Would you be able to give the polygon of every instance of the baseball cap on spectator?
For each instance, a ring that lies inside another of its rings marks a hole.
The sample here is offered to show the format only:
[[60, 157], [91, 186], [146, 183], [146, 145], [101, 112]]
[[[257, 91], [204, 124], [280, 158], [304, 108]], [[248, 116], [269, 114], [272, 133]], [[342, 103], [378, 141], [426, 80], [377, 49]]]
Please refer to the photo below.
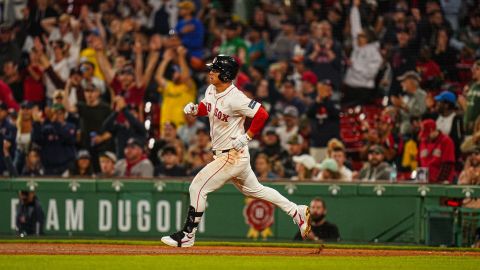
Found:
[[316, 164], [316, 163], [315, 159], [311, 156], [307, 154], [303, 154], [303, 155], [293, 157], [293, 161], [296, 163], [300, 163], [301, 164], [306, 168], [310, 170], [314, 168]]
[[314, 85], [317, 83], [318, 79], [316, 75], [311, 71], [307, 71], [303, 73], [301, 79], [302, 81], [306, 81]]
[[21, 106], [20, 104], [21, 109], [32, 109], [33, 107], [33, 103], [29, 101], [25, 100], [21, 103]]
[[277, 132], [276, 134], [276, 129], [274, 127], [268, 126], [270, 127], [266, 127], [263, 131], [263, 135], [274, 135], [278, 136]]
[[64, 97], [64, 90], [55, 90], [54, 95], [53, 93], [53, 98], [55, 99], [59, 99]]
[[455, 94], [449, 91], [444, 91], [439, 94], [440, 95], [435, 96], [435, 101], [444, 102], [448, 102], [454, 104], [456, 104], [456, 98]]
[[82, 82], [82, 86], [85, 92], [92, 91], [100, 91], [100, 89], [93, 83], [83, 80]]
[[233, 21], [229, 21], [225, 23], [225, 29], [232, 30], [237, 30], [239, 25], [239, 24]]
[[421, 79], [420, 75], [416, 72], [412, 70], [413, 71], [408, 71], [403, 74], [402, 75], [397, 77], [397, 80], [402, 81], [408, 79], [413, 79], [419, 82], [421, 81]]
[[114, 163], [116, 163], [117, 159], [116, 155], [112, 152], [108, 151], [106, 151], [102, 153], [101, 152], [100, 157], [104, 157], [109, 159]]
[[294, 106], [287, 106], [284, 111], [283, 115], [286, 116], [295, 117], [293, 118], [298, 118], [299, 114], [298, 109]]
[[82, 149], [84, 150], [79, 150], [76, 157], [77, 160], [84, 159], [90, 159], [91, 157], [90, 153], [86, 150]]
[[143, 149], [144, 148], [144, 144], [143, 141], [137, 138], [133, 137], [132, 137], [128, 139], [126, 146], [129, 147], [135, 147], [135, 146], [139, 147]]
[[161, 156], [163, 156], [167, 154], [170, 154], [177, 155], [177, 151], [176, 151], [175, 147], [171, 146], [166, 146], [161, 152]]
[[287, 144], [292, 145], [303, 144], [304, 140], [303, 140], [302, 136], [298, 135], [295, 135], [291, 136], [287, 143]]
[[315, 168], [317, 168], [323, 171], [324, 170], [328, 170], [333, 172], [337, 172], [339, 171], [337, 162], [334, 159], [330, 158], [326, 158], [320, 163], [315, 165]]
[[370, 146], [368, 151], [369, 153], [373, 153], [384, 154], [384, 148], [380, 145], [377, 144]]
[[423, 120], [421, 124], [420, 138], [424, 139], [428, 138], [430, 134], [436, 130], [436, 122], [432, 119], [425, 119], [427, 120]]

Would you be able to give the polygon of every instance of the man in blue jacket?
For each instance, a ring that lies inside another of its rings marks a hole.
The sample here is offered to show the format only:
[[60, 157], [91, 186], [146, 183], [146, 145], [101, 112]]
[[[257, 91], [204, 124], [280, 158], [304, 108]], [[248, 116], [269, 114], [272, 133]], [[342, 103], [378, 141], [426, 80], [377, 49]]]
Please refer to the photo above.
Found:
[[74, 125], [65, 121], [65, 107], [61, 104], [54, 104], [52, 107], [52, 113], [47, 121], [44, 119], [41, 111], [34, 112], [33, 116], [34, 124], [33, 122], [32, 141], [35, 143], [41, 148], [41, 159], [45, 168], [46, 175], [60, 175], [69, 168], [71, 164], [75, 159], [75, 153], [76, 131]]
[[[0, 101], [0, 149], [3, 149], [4, 140], [8, 141], [11, 145], [10, 150], [10, 156], [13, 157], [16, 148], [15, 144], [16, 140], [17, 128], [9, 121], [8, 116], [8, 108], [7, 104]], [[0, 151], [0, 175], [3, 175], [6, 170], [4, 159], [4, 155], [3, 151]]]

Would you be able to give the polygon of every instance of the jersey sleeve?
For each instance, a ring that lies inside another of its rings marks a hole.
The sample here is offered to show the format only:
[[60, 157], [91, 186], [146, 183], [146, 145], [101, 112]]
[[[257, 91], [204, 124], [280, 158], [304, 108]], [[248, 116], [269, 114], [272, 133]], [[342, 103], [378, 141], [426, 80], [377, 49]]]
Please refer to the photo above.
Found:
[[241, 92], [236, 95], [233, 96], [231, 104], [232, 110], [235, 113], [246, 116], [246, 117], [253, 118], [254, 116], [261, 106], [262, 105], [258, 102], [249, 98], [244, 94]]

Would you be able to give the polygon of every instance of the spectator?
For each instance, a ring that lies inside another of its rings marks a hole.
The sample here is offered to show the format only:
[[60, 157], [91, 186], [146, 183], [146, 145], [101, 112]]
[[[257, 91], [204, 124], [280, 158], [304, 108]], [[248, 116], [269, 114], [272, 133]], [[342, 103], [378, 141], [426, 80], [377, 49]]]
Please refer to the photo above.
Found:
[[299, 97], [297, 92], [296, 91], [294, 82], [289, 80], [287, 80], [282, 83], [280, 91], [281, 95], [281, 99], [275, 106], [275, 111], [279, 112], [284, 111], [287, 106], [293, 106], [296, 108], [299, 113], [303, 113], [305, 109], [305, 105], [303, 102]]
[[44, 227], [45, 215], [39, 200], [34, 191], [25, 191], [23, 190], [19, 192], [19, 202], [17, 206], [16, 213], [16, 227], [17, 235], [23, 237], [33, 235], [39, 236], [44, 234]]
[[247, 51], [249, 63], [252, 65], [249, 67], [255, 67], [260, 68], [263, 70], [268, 68], [268, 61], [266, 55], [266, 45], [264, 40], [261, 35], [261, 29], [253, 27], [251, 27], [248, 32], [248, 40], [250, 44]]
[[111, 178], [116, 177], [119, 175], [118, 174], [115, 170], [115, 163], [117, 162], [117, 158], [115, 154], [113, 152], [107, 151], [102, 153], [101, 153], [99, 157], [100, 168], [101, 170], [99, 175], [97, 175], [101, 178]]
[[301, 95], [303, 102], [306, 106], [310, 106], [314, 102], [316, 97], [317, 97], [316, 89], [315, 88], [317, 84], [317, 77], [314, 72], [309, 71], [305, 71], [302, 75], [301, 80]]
[[183, 19], [179, 20], [175, 28], [176, 33], [178, 34], [182, 41], [182, 45], [185, 46], [191, 56], [196, 58], [201, 59], [203, 55], [203, 50], [204, 28], [202, 23], [198, 19], [194, 17], [196, 7], [194, 2], [190, 1], [183, 1], [178, 4], [179, 10], [179, 15]]
[[323, 21], [315, 25], [319, 32], [313, 34], [316, 40], [311, 49], [306, 54], [306, 64], [317, 76], [319, 80], [323, 80], [327, 79], [331, 81], [335, 89], [339, 89], [342, 75], [341, 68], [341, 64], [342, 54], [340, 45], [333, 39], [331, 26], [328, 21]]
[[8, 60], [4, 62], [3, 67], [3, 79], [4, 81], [9, 87], [17, 104], [22, 102], [24, 97], [23, 98], [24, 93], [22, 77], [19, 71], [19, 69], [18, 64], [11, 60]]
[[430, 89], [434, 89], [438, 88], [442, 81], [442, 77], [443, 75], [439, 65], [431, 59], [431, 51], [429, 46], [425, 46], [421, 48], [420, 53], [418, 60], [416, 64], [416, 69], [421, 76], [421, 86], [425, 89], [429, 90]]
[[281, 163], [283, 170], [283, 177], [291, 177], [295, 175], [295, 169], [296, 165], [293, 159], [294, 156], [299, 156], [307, 153], [304, 149], [305, 141], [301, 135], [294, 135], [289, 139], [288, 143], [288, 147], [287, 151], [281, 151], [284, 152], [275, 159], [270, 158], [270, 160], [274, 162], [277, 160]]
[[386, 180], [390, 179], [390, 174], [392, 169], [389, 164], [384, 161], [385, 157], [384, 156], [384, 148], [379, 145], [373, 145], [369, 148], [368, 157], [368, 161], [363, 167], [360, 171], [358, 175], [359, 180], [363, 181], [372, 182], [379, 180]]
[[463, 170], [459, 175], [458, 184], [465, 185], [480, 185], [480, 148], [478, 145], [469, 155], [465, 163]]
[[287, 143], [290, 138], [295, 135], [298, 134], [299, 130], [298, 122], [299, 114], [298, 110], [293, 106], [289, 106], [285, 108], [284, 107], [283, 120], [282, 118], [283, 122], [276, 130], [276, 134], [277, 133], [280, 139], [280, 145], [281, 145], [283, 149], [287, 149], [288, 147]]
[[[92, 84], [98, 88], [101, 94], [105, 95], [107, 91], [106, 88], [104, 80], [100, 78], [95, 75], [95, 67], [94, 63], [85, 60], [81, 62], [78, 68], [79, 71], [82, 77], [81, 82], [81, 86], [85, 86], [89, 84]], [[78, 86], [78, 85], [72, 82], [73, 85]], [[78, 92], [77, 95], [79, 94]]]
[[45, 175], [45, 170], [42, 164], [41, 156], [39, 150], [36, 148], [31, 148], [26, 155], [25, 162], [24, 161], [25, 164], [21, 172], [21, 175], [24, 176], [34, 177], [41, 176]]
[[464, 153], [470, 152], [472, 150], [478, 145], [480, 145], [480, 115], [475, 122], [472, 135], [466, 136], [465, 139], [461, 145], [461, 151]]
[[7, 107], [7, 109], [11, 108], [12, 109], [17, 110], [20, 108], [15, 100], [11, 90], [7, 84], [3, 81], [0, 78], [0, 102], [5, 103], [5, 104]]
[[383, 146], [384, 150], [385, 161], [392, 163], [399, 163], [399, 157], [402, 152], [404, 148], [402, 136], [399, 135], [393, 132], [394, 128], [394, 121], [388, 113], [384, 113], [381, 117], [379, 122], [377, 124], [378, 139], [377, 143]]
[[197, 175], [195, 173], [199, 171], [211, 161], [213, 160], [213, 154], [211, 150], [211, 145], [209, 133], [206, 129], [197, 129], [195, 138], [193, 142], [186, 145], [189, 145], [187, 156], [187, 162], [191, 165], [189, 170], [188, 175]]
[[273, 173], [271, 169], [271, 165], [268, 156], [265, 154], [261, 153], [256, 157], [255, 162], [254, 170], [258, 179], [261, 181], [278, 179], [278, 176], [274, 173]]
[[15, 35], [13, 35], [13, 28], [11, 24], [5, 23], [0, 24], [0, 66], [3, 67], [5, 62], [12, 61], [15, 63], [20, 63], [21, 55], [21, 49], [19, 45], [15, 39]]
[[24, 91], [23, 96], [24, 100], [29, 101], [44, 108], [45, 96], [45, 86], [42, 80], [44, 72], [41, 65], [41, 57], [43, 53], [41, 50], [43, 50], [43, 46], [38, 38], [36, 44], [40, 44], [40, 47], [33, 47], [29, 54], [29, 62], [25, 72], [24, 82], [23, 87]]
[[46, 120], [43, 115], [43, 112], [36, 108], [33, 109], [33, 128], [31, 138], [32, 142], [40, 147], [41, 160], [45, 168], [45, 175], [51, 176], [60, 175], [66, 170], [72, 166], [75, 158], [75, 149], [76, 133], [74, 125], [65, 121], [65, 110], [64, 106], [60, 104], [57, 104], [52, 107], [52, 113]]
[[[329, 241], [335, 242], [339, 241], [340, 237], [338, 228], [335, 224], [331, 223], [326, 220], [327, 210], [326, 204], [324, 200], [316, 196], [310, 203], [309, 207], [311, 215], [311, 232], [308, 236], [306, 240], [322, 241], [331, 242]], [[298, 232], [294, 239], [297, 240], [302, 240], [302, 235]]]
[[93, 170], [90, 153], [86, 150], [79, 150], [77, 154], [76, 160], [73, 166], [62, 174], [63, 177], [75, 177], [90, 178], [95, 176]]
[[457, 50], [452, 47], [450, 41], [450, 37], [447, 29], [443, 28], [444, 29], [439, 29], [436, 33], [436, 46], [432, 58], [440, 67], [443, 72], [444, 78], [447, 80], [457, 80], [458, 78], [457, 74], [456, 65], [458, 61], [458, 54]]
[[410, 121], [411, 117], [417, 117], [422, 115], [426, 110], [425, 101], [427, 96], [426, 92], [419, 88], [419, 84], [421, 79], [417, 73], [413, 71], [408, 71], [401, 76], [397, 78], [401, 83], [402, 88], [406, 95], [403, 98], [395, 96], [391, 96], [391, 101], [393, 106], [396, 110], [399, 115], [400, 119], [400, 133], [403, 135], [408, 135], [411, 131]]
[[270, 43], [267, 50], [268, 59], [273, 62], [278, 61], [283, 61], [291, 59], [293, 55], [294, 49], [296, 42], [295, 29], [295, 25], [293, 21], [287, 19], [282, 21], [281, 31], [275, 38], [271, 45]]
[[439, 131], [448, 136], [453, 140], [455, 147], [455, 156], [458, 157], [461, 155], [460, 146], [463, 141], [464, 137], [463, 120], [463, 116], [458, 114], [456, 111], [456, 95], [448, 91], [444, 91], [435, 97], [438, 116], [436, 120], [436, 125]]
[[325, 158], [320, 164], [316, 164], [315, 168], [319, 169], [320, 173], [315, 177], [315, 180], [324, 181], [335, 181], [339, 180], [343, 177], [342, 176], [339, 170], [339, 167], [337, 163], [334, 159], [330, 158]]
[[[194, 83], [191, 77], [189, 69], [185, 59], [187, 51], [184, 47], [178, 47], [176, 51], [169, 49], [165, 51], [161, 62], [156, 74], [156, 80], [159, 86], [159, 90], [163, 96], [163, 100], [161, 106], [161, 115], [160, 126], [163, 127], [168, 122], [173, 122], [177, 127], [182, 126], [185, 122], [185, 118], [183, 109], [186, 104], [195, 100], [196, 90]], [[176, 58], [178, 61], [178, 65], [173, 65], [173, 73], [171, 79], [167, 79], [165, 76], [165, 72], [169, 63], [174, 61]]]
[[31, 145], [31, 135], [33, 126], [33, 122], [32, 113], [33, 104], [27, 101], [23, 101], [21, 106], [16, 123], [17, 130], [16, 139], [16, 145], [15, 158], [14, 163], [17, 170], [21, 172], [23, 167], [26, 155]]
[[[62, 41], [55, 41], [51, 43], [52, 51], [52, 56], [49, 61], [53, 70], [58, 76], [62, 81], [66, 81], [69, 77], [70, 68], [67, 57], [69, 46]], [[52, 100], [54, 91], [58, 88], [52, 81], [51, 78], [46, 76], [48, 74], [44, 73], [44, 77], [46, 89], [46, 96]]]
[[469, 86], [465, 88], [465, 94], [464, 92], [465, 98], [460, 99], [459, 101], [465, 113], [464, 116], [464, 122], [466, 133], [467, 135], [471, 135], [473, 130], [473, 126], [475, 121], [480, 114], [480, 105], [479, 107], [480, 101], [480, 60], [477, 60], [472, 67], [472, 80], [473, 80]]
[[[143, 72], [142, 62], [135, 61], [135, 66], [128, 64], [126, 64], [119, 68], [117, 72], [114, 71], [103, 50], [104, 44], [100, 41], [98, 41], [95, 46], [97, 60], [100, 68], [105, 76], [105, 80], [109, 86], [113, 89], [115, 95], [123, 96], [129, 105], [134, 105], [138, 108], [138, 112], [143, 116], [143, 110], [144, 106], [143, 102], [146, 85], [148, 78], [143, 76]], [[140, 42], [135, 42], [134, 50], [137, 57], [142, 57], [142, 48]]]
[[160, 156], [161, 164], [155, 170], [155, 176], [162, 177], [181, 177], [186, 176], [186, 169], [180, 164], [178, 155], [175, 148], [171, 146], [167, 146], [160, 152]]
[[379, 51], [380, 44], [372, 41], [362, 27], [359, 7], [360, 1], [354, 1], [355, 4], [352, 7], [350, 13], [351, 34], [352, 36], [353, 50], [348, 61], [348, 67], [345, 76], [344, 82], [346, 86], [344, 99], [343, 102], [352, 105], [363, 104], [370, 103], [377, 95], [375, 88], [375, 78], [382, 63], [382, 57]]
[[300, 181], [311, 180], [313, 175], [312, 176], [312, 172], [314, 168], [316, 163], [314, 158], [312, 156], [305, 154], [302, 155], [293, 157], [293, 161], [294, 161], [296, 165], [295, 169], [296, 175], [292, 177], [291, 176], [291, 180]]
[[328, 79], [317, 83], [317, 91], [315, 101], [315, 103], [310, 106], [307, 111], [307, 115], [310, 121], [311, 132], [310, 135], [310, 153], [318, 162], [322, 160], [326, 157], [327, 148], [327, 144], [330, 139], [340, 137], [339, 130], [340, 132], [340, 113], [331, 99], [333, 91], [333, 85]]
[[197, 118], [189, 115], [185, 115], [185, 125], [181, 126], [178, 131], [178, 135], [182, 141], [185, 145], [192, 145], [195, 139], [195, 136], [198, 130], [205, 129], [205, 125], [203, 122], [197, 121]]
[[239, 36], [240, 30], [240, 26], [237, 22], [230, 21], [225, 24], [224, 33], [224, 40], [221, 45], [219, 49], [219, 54], [228, 55], [237, 57], [240, 61], [240, 65], [248, 64], [247, 51], [248, 49], [244, 39]]
[[455, 151], [454, 144], [451, 138], [438, 130], [435, 121], [430, 119], [423, 120], [420, 135], [420, 140], [421, 140], [419, 148], [420, 158], [420, 167], [428, 167], [429, 183], [452, 183], [455, 176]]
[[144, 143], [140, 139], [134, 138], [130, 138], [127, 142], [124, 152], [125, 158], [118, 161], [115, 166], [115, 169], [118, 173], [120, 177], [131, 177], [144, 178], [153, 177], [154, 168], [150, 160], [146, 156], [144, 152]]
[[[3, 149], [3, 145], [6, 141], [12, 146], [9, 147], [10, 155], [14, 157], [16, 146], [16, 142], [15, 137], [16, 139], [17, 130], [15, 126], [11, 124], [8, 118], [7, 104], [0, 101], [0, 145]], [[0, 151], [0, 176], [7, 172], [7, 169], [5, 165], [4, 155], [4, 151]]]
[[79, 101], [84, 102], [85, 102], [85, 97], [82, 86], [82, 71], [78, 68], [73, 68], [70, 72], [70, 77], [66, 80], [64, 90], [65, 88], [64, 92], [70, 94], [65, 98], [69, 98], [69, 102], [72, 106], [76, 106]]
[[417, 53], [417, 44], [413, 42], [414, 36], [413, 38], [407, 29], [403, 28], [398, 30], [396, 34], [398, 45], [393, 48], [390, 54], [389, 60], [392, 70], [392, 78], [393, 76], [391, 87], [389, 92], [389, 96], [399, 96], [403, 87], [399, 83], [404, 79], [399, 79], [405, 77], [401, 75], [407, 72], [415, 69], [415, 65], [417, 58], [416, 51]]
[[348, 182], [352, 182], [353, 178], [353, 172], [345, 165], [346, 159], [345, 147], [336, 147], [334, 148], [333, 148], [331, 153], [330, 156], [333, 160], [335, 160], [338, 167], [338, 170], [340, 174], [340, 178], [338, 178], [342, 181]]
[[[104, 121], [100, 132], [101, 136], [113, 138], [115, 145], [116, 155], [119, 159], [123, 158], [123, 150], [125, 147], [127, 140], [132, 137], [147, 139], [147, 132], [142, 122], [140, 122], [138, 110], [134, 105], [127, 105], [125, 99], [121, 96], [116, 96], [114, 99], [114, 107], [115, 109]], [[126, 121], [119, 121], [119, 117], [120, 113], [124, 116]]]
[[[110, 133], [106, 132], [101, 133], [103, 123], [108, 117], [112, 111], [109, 106], [100, 100], [100, 91], [94, 84], [86, 84], [84, 90], [85, 102], [78, 102], [76, 106], [69, 103], [69, 99], [64, 99], [64, 104], [68, 112], [73, 113], [78, 113], [79, 117], [80, 148], [88, 150], [92, 158], [92, 164], [95, 172], [99, 172], [98, 154], [105, 151], [109, 151], [113, 150], [113, 146]], [[70, 96], [69, 92], [66, 96]]]

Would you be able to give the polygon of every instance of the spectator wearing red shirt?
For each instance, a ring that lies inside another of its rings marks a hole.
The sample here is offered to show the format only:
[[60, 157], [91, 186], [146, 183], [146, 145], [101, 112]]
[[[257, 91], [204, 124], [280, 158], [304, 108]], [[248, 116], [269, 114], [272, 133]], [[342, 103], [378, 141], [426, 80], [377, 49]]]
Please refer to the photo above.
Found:
[[452, 183], [455, 176], [455, 149], [453, 141], [449, 136], [442, 133], [437, 129], [435, 121], [431, 119], [423, 120], [420, 135], [420, 139], [421, 141], [419, 149], [420, 157], [420, 166], [428, 168], [429, 176], [429, 183], [440, 183], [445, 182]]
[[18, 112], [19, 106], [15, 100], [15, 99], [9, 86], [2, 80], [0, 80], [0, 101], [6, 104], [9, 109], [12, 108]]

